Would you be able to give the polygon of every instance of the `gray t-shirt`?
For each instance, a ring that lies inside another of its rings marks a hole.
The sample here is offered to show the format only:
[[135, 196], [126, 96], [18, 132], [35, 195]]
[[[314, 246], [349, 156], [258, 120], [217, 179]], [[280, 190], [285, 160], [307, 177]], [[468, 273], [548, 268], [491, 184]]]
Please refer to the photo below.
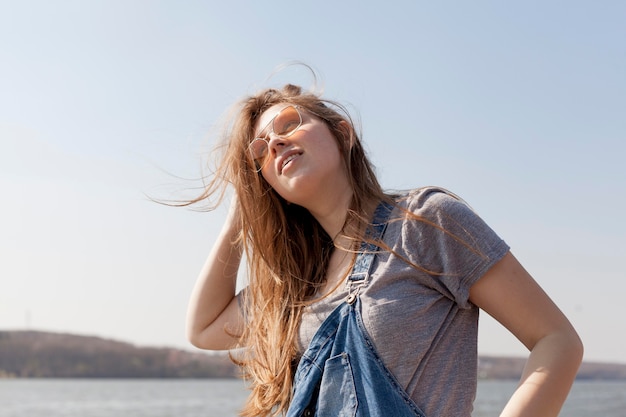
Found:
[[[464, 202], [437, 188], [429, 187], [415, 190], [399, 201], [399, 205], [423, 219], [406, 218], [395, 220], [403, 216], [402, 211], [395, 207], [383, 239], [400, 257], [390, 252], [379, 253], [375, 258], [368, 286], [361, 290], [362, 313], [365, 326], [382, 360], [411, 397], [428, 417], [470, 417], [477, 381], [477, 342], [478, 308], [468, 301], [470, 287], [507, 253], [510, 248]], [[335, 292], [305, 309], [299, 334], [299, 347], [303, 352], [324, 319], [348, 294], [342, 285]], [[401, 258], [407, 259], [424, 270], [416, 269]]]

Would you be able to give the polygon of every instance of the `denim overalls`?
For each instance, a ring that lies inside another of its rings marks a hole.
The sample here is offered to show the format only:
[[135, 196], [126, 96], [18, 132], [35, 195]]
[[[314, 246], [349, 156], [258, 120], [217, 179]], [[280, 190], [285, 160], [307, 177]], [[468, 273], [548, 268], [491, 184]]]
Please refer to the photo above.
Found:
[[376, 253], [377, 246], [366, 241], [376, 241], [382, 238], [392, 206], [383, 202], [376, 209], [373, 224], [367, 231], [368, 239], [362, 243], [353, 268], [348, 279], [348, 297], [326, 319], [317, 331], [298, 365], [294, 379], [293, 399], [287, 412], [286, 417], [314, 416], [323, 417], [426, 417], [420, 410], [383, 364], [376, 352], [363, 325], [359, 292], [368, 282], [370, 268]]

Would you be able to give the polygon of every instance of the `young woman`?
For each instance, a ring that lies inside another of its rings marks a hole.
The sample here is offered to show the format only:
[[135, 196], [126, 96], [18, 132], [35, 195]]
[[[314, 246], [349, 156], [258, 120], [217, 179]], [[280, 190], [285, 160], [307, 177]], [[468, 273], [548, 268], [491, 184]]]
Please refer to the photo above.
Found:
[[[235, 192], [229, 215], [197, 281], [189, 305], [187, 330], [190, 341], [197, 347], [216, 350], [242, 347], [236, 357], [251, 385], [251, 395], [241, 415], [396, 416], [470, 416], [477, 383], [477, 328], [479, 308], [487, 312], [513, 333], [531, 351], [519, 385], [501, 416], [557, 416], [570, 388], [582, 358], [582, 344], [572, 325], [508, 250], [508, 246], [457, 196], [432, 186], [393, 195], [382, 191], [349, 116], [341, 106], [289, 84], [280, 90], [267, 89], [243, 101], [227, 133], [224, 156], [199, 201], [222, 195], [231, 184]], [[246, 289], [236, 295], [236, 277], [244, 253], [250, 279]]]

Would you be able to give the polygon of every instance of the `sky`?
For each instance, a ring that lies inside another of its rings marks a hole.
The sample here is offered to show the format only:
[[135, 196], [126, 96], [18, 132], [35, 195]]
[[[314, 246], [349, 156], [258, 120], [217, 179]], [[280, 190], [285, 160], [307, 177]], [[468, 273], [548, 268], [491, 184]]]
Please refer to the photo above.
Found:
[[[626, 43], [626, 4], [620, 1], [426, 2], [317, 1], [305, 2], [96, 0], [0, 1], [0, 330], [28, 329], [94, 335], [146, 346], [165, 346], [192, 349], [184, 334], [185, 313], [191, 288], [225, 218], [225, 207], [209, 212], [163, 206], [150, 200], [194, 196], [222, 118], [229, 105], [260, 88], [287, 83], [322, 86], [325, 97], [345, 103], [359, 122], [364, 142], [385, 189], [405, 189], [428, 185], [444, 186], [464, 198], [511, 247], [516, 256], [571, 320], [585, 342], [585, 360], [626, 362], [626, 324], [622, 307], [626, 286], [626, 220]], [[481, 315], [479, 354], [525, 356], [522, 344], [485, 314]], [[316, 69], [317, 81], [301, 66], [280, 67], [297, 60]]]

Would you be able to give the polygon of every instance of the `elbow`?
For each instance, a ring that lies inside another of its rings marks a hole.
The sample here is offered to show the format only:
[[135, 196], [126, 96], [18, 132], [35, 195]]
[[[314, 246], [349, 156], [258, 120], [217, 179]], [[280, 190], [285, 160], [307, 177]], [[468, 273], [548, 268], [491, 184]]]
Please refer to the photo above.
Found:
[[237, 347], [237, 339], [227, 332], [223, 330], [217, 332], [215, 326], [209, 326], [201, 330], [191, 327], [187, 329], [186, 336], [188, 341], [195, 347], [204, 350], [210, 350], [214, 351], [229, 350]]
[[186, 324], [186, 337], [189, 343], [195, 347], [200, 349], [207, 350], [212, 350], [207, 346], [206, 339], [207, 327], [203, 327], [199, 325], [199, 323], [193, 321], [192, 319], [188, 318]]
[[199, 337], [199, 333], [189, 326], [188, 326], [186, 330], [186, 337], [189, 343], [195, 347], [197, 348], [204, 349], [204, 347], [202, 347], [201, 338]]
[[573, 330], [572, 340], [570, 346], [571, 351], [573, 356], [579, 365], [581, 364], [584, 356], [584, 345], [582, 340], [578, 334]]
[[584, 357], [584, 345], [578, 334], [573, 329], [570, 334], [565, 338], [565, 342], [561, 349], [562, 360], [564, 361], [564, 366], [570, 369], [568, 372], [571, 376], [573, 381], [575, 379], [578, 373]]
[[206, 349], [200, 338], [197, 333], [188, 330], [186, 336], [189, 343], [193, 346], [200, 349]]
[[186, 335], [187, 339], [191, 345], [197, 348], [205, 350], [215, 350], [211, 343], [209, 343], [210, 339], [211, 338], [207, 337], [206, 331], [202, 331], [197, 329], [190, 326], [187, 328]]
[[572, 325], [568, 323], [568, 325], [565, 329], [560, 332], [561, 336], [560, 339], [563, 353], [566, 357], [570, 358], [572, 362], [578, 365], [582, 362], [584, 354], [584, 345], [582, 340]]
[[570, 364], [571, 367], [578, 368], [582, 362], [584, 354], [584, 346], [580, 337], [573, 327], [569, 326], [566, 330], [559, 332], [555, 335], [557, 343], [559, 355]]
[[227, 350], [232, 349], [237, 346], [241, 334], [243, 330], [243, 323], [241, 322], [238, 307], [237, 299], [233, 298], [228, 306], [220, 313], [216, 316], [205, 316], [192, 312], [187, 316], [186, 335], [189, 342], [194, 346], [201, 349], [210, 350]]
[[574, 379], [582, 362], [584, 354], [584, 346], [581, 339], [573, 327], [569, 325], [541, 338], [531, 349], [531, 357], [534, 357], [533, 364], [543, 367], [559, 369], [569, 375]]
[[583, 360], [584, 352], [584, 345], [578, 333], [571, 327], [565, 331], [560, 332], [556, 334], [556, 338], [551, 341], [556, 342], [554, 354], [559, 357], [563, 364], [565, 366], [576, 374]]

